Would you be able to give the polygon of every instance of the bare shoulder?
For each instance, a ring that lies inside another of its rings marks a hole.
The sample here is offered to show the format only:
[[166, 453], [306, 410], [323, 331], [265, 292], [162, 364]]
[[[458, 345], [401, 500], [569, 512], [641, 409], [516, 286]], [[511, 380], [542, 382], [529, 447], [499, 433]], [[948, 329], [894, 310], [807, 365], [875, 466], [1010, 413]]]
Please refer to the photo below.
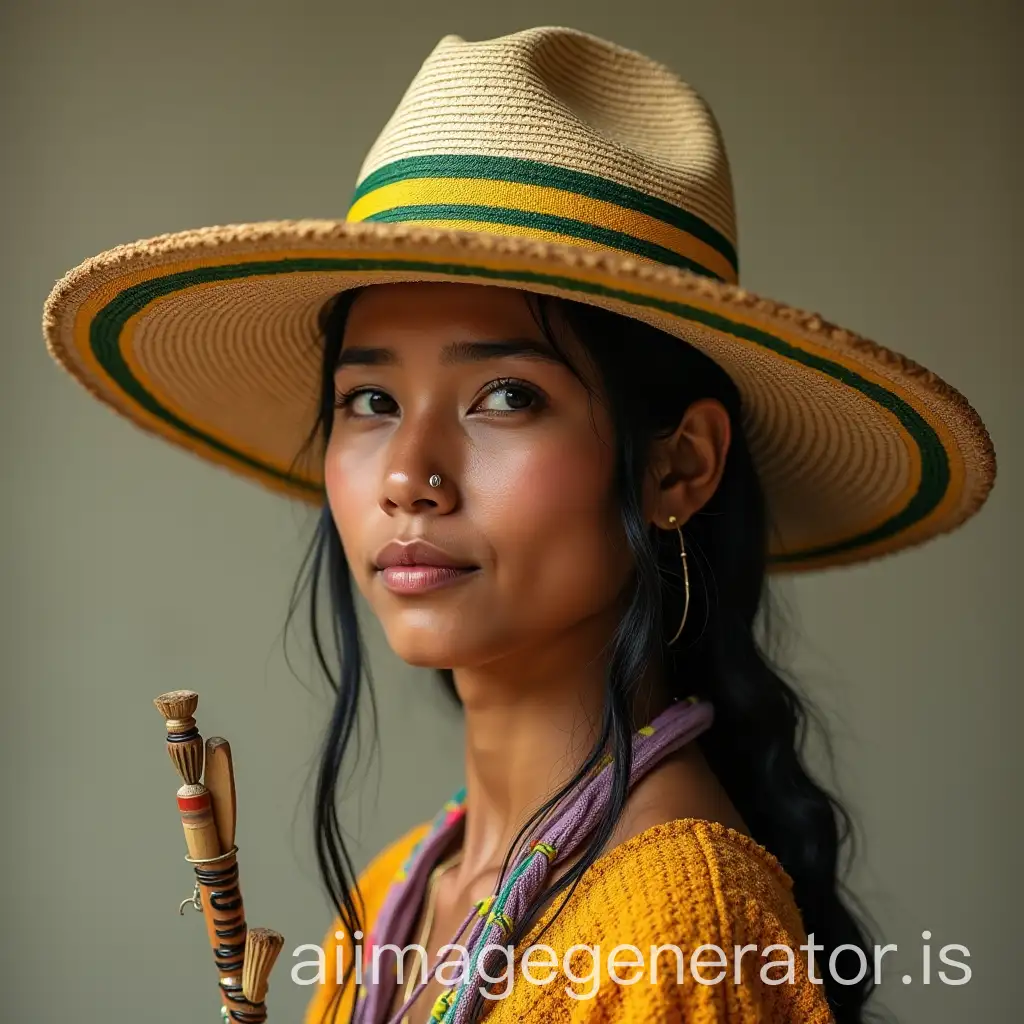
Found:
[[619, 843], [655, 825], [676, 819], [690, 818], [718, 822], [740, 833], [748, 833], [747, 826], [696, 743], [691, 743], [667, 756], [641, 779], [630, 792], [621, 818], [613, 836], [613, 842]]

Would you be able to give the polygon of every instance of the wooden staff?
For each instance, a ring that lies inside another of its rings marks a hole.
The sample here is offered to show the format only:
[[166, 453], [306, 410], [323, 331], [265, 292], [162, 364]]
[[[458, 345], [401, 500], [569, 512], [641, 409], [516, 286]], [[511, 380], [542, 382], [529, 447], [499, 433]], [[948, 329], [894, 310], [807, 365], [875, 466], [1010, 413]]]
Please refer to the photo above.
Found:
[[168, 754], [184, 784], [176, 794], [188, 852], [186, 859], [195, 866], [196, 882], [192, 899], [183, 901], [179, 912], [189, 903], [203, 912], [218, 974], [224, 1020], [245, 1024], [261, 1024], [268, 1018], [265, 1003], [269, 974], [285, 941], [279, 933], [267, 929], [247, 928], [238, 875], [237, 848], [234, 842], [236, 815], [234, 776], [230, 747], [225, 738], [212, 737], [204, 744], [193, 717], [199, 698], [194, 691], [180, 690], [163, 694], [153, 702], [166, 720]]

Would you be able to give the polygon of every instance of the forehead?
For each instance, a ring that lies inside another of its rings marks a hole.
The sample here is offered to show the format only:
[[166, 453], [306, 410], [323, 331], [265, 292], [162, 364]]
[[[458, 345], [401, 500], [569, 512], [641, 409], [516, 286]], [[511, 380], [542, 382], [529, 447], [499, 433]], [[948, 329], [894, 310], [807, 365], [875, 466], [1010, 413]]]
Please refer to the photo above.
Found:
[[377, 285], [366, 288], [354, 299], [346, 324], [344, 344], [400, 344], [404, 341], [424, 342], [433, 339], [440, 343], [460, 339], [480, 339], [518, 336], [544, 340], [544, 334], [538, 324], [525, 294], [515, 289], [445, 282], [413, 282]]
[[526, 358], [572, 376], [587, 390], [601, 391], [600, 375], [585, 344], [577, 337], [557, 301], [539, 307], [535, 297], [517, 289], [449, 282], [410, 282], [369, 286], [355, 297], [349, 312], [336, 367], [343, 371], [346, 366], [422, 364], [424, 360], [454, 366], [506, 358]]

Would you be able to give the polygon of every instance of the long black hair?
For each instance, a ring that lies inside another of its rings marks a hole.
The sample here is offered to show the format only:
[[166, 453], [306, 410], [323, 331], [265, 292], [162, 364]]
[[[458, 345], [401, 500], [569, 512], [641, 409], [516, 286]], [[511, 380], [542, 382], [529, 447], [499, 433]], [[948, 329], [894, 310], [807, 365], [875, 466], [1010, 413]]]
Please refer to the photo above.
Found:
[[[615, 435], [615, 487], [625, 534], [635, 562], [635, 587], [608, 649], [603, 722], [592, 752], [573, 779], [540, 808], [520, 833], [522, 837], [603, 755], [611, 752], [615, 772], [610, 805], [581, 857], [565, 875], [541, 894], [505, 942], [515, 947], [553, 897], [574, 884], [602, 852], [625, 806], [631, 751], [631, 697], [648, 664], [659, 662], [671, 695], [703, 697], [715, 706], [714, 726], [696, 742], [756, 841], [775, 855], [794, 882], [794, 896], [807, 931], [823, 949], [824, 964], [838, 946], [855, 947], [872, 963], [868, 936], [841, 879], [841, 855], [852, 840], [851, 818], [835, 797], [809, 775], [802, 754], [807, 726], [816, 720], [808, 704], [771, 664], [765, 579], [770, 525], [760, 483], [743, 433], [740, 397], [732, 379], [706, 355], [649, 325], [587, 304], [524, 292], [545, 338], [596, 399], [607, 404]], [[361, 926], [362, 901], [337, 814], [337, 794], [365, 698], [374, 701], [364, 659], [349, 568], [332, 517], [324, 507], [292, 596], [290, 621], [306, 595], [316, 661], [336, 695], [316, 779], [314, 822], [318, 867], [341, 924], [350, 936]], [[691, 576], [691, 602], [684, 632], [671, 648], [667, 643], [682, 615], [678, 539], [673, 531], [651, 530], [642, 515], [641, 494], [651, 442], [676, 430], [687, 407], [700, 397], [720, 400], [730, 415], [732, 438], [720, 484], [710, 502], [684, 526]], [[312, 438], [327, 444], [335, 411], [334, 373], [354, 292], [344, 292], [325, 308], [319, 417]], [[859, 974], [860, 955], [848, 948], [837, 953], [833, 970], [822, 970], [826, 995], [838, 1024], [861, 1023], [874, 982], [870, 969], [856, 984], [836, 982]], [[596, 388], [566, 355], [553, 314], [556, 310], [585, 348], [600, 381]], [[451, 670], [438, 671], [445, 689], [457, 700]]]

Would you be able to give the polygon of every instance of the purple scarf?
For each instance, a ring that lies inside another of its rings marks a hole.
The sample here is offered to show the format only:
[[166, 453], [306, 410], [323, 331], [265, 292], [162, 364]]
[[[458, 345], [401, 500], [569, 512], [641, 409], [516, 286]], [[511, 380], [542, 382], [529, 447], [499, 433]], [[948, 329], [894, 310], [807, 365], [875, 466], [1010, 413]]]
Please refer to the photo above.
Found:
[[[465, 1024], [476, 988], [488, 984], [479, 972], [484, 969], [494, 977], [493, 961], [480, 962], [480, 952], [487, 943], [504, 946], [504, 936], [541, 891], [553, 867], [568, 859], [586, 843], [608, 803], [611, 791], [611, 764], [605, 764], [583, 780], [537, 828], [537, 834], [502, 883], [499, 892], [471, 909], [450, 944], [463, 944], [470, 952], [465, 980], [444, 992], [430, 1019], [449, 1024]], [[357, 990], [355, 1024], [398, 1024], [427, 983], [420, 982], [403, 1007], [389, 1019], [386, 1015], [395, 984], [395, 973], [385, 968], [396, 960], [391, 950], [379, 957], [382, 968], [376, 985], [372, 976], [372, 946], [392, 943], [401, 948], [413, 940], [410, 934], [423, 903], [428, 879], [465, 815], [465, 788], [448, 800], [395, 875], [371, 932], [364, 939], [363, 985]], [[685, 745], [712, 726], [713, 710], [710, 704], [692, 698], [672, 704], [632, 738], [633, 762], [629, 785], [630, 789], [664, 757]], [[468, 939], [462, 942], [463, 932], [475, 917], [475, 924]], [[446, 977], [458, 976], [457, 960], [446, 971]], [[439, 964], [439, 960], [427, 972], [428, 982]]]

